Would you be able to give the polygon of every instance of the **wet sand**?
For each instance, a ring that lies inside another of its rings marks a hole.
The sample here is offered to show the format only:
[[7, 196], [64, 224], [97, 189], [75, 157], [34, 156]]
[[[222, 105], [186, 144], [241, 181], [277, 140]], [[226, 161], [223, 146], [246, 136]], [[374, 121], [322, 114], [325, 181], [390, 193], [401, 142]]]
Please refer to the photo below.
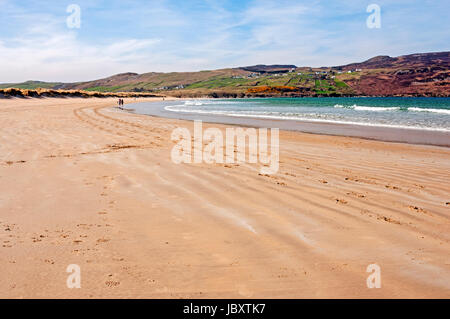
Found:
[[180, 104], [182, 101], [169, 101], [153, 103], [142, 103], [128, 106], [135, 112], [139, 114], [144, 114], [167, 118], [189, 120], [201, 120], [205, 122], [228, 124], [242, 126], [263, 127], [270, 128], [275, 127], [284, 130], [296, 131], [308, 133], [354, 137], [384, 141], [426, 145], [445, 146], [450, 147], [450, 132], [409, 128], [402, 128], [383, 126], [375, 126], [314, 121], [296, 120], [285, 120], [244, 117], [209, 114], [178, 112], [169, 111], [164, 108], [167, 106]]
[[[450, 298], [450, 292], [450, 160], [450, 148], [375, 141], [354, 138], [280, 131], [280, 170], [276, 175], [259, 175], [259, 164], [174, 164], [170, 159], [172, 130], [178, 127], [193, 128], [192, 122], [126, 113], [115, 108], [115, 99], [6, 99], [0, 100], [0, 298], [229, 298]], [[70, 263], [81, 266], [81, 289], [68, 289], [66, 268]], [[378, 264], [381, 268], [382, 288], [367, 289], [368, 264]], [[226, 125], [204, 124], [204, 128], [217, 127], [224, 129]]]

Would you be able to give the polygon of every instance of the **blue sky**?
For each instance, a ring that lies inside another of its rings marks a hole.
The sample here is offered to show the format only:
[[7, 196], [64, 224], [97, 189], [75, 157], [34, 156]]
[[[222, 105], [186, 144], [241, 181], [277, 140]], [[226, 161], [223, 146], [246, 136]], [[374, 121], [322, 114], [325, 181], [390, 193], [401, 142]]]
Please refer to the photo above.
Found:
[[[448, 51], [450, 47], [450, 29], [448, 25], [449, 0], [395, 0], [346, 1], [294, 0], [287, 1], [251, 0], [157, 0], [141, 1], [91, 0], [49, 1], [27, 0], [0, 0], [0, 82], [16, 82], [28, 80], [61, 81], [81, 81], [99, 78], [122, 72], [150, 72], [193, 71], [258, 64], [295, 64], [299, 66], [329, 66], [362, 61], [377, 55], [395, 56], [412, 53], [439, 51]], [[381, 7], [381, 29], [370, 29], [366, 26], [367, 6], [374, 3]], [[81, 27], [77, 29], [67, 27], [66, 20], [69, 15], [65, 10], [69, 4], [78, 4], [81, 9]]]

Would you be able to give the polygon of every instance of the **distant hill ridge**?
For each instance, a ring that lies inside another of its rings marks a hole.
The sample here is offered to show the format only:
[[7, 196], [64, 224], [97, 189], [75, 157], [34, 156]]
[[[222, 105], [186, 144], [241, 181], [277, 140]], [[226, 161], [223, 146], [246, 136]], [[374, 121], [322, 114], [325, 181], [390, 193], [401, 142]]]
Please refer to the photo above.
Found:
[[269, 73], [288, 72], [289, 70], [298, 68], [294, 65], [264, 65], [260, 64], [258, 65], [243, 67], [238, 68], [250, 72]]
[[434, 53], [421, 53], [399, 56], [400, 57], [381, 56], [377, 56], [370, 59], [366, 61], [359, 63], [354, 63], [334, 68], [350, 69], [351, 68], [367, 68], [371, 69], [378, 68], [388, 68], [404, 66], [411, 67], [415, 66], [416, 67], [423, 66], [436, 65], [449, 66], [450, 62], [450, 52], [438, 52]]
[[92, 81], [71, 83], [53, 83], [34, 81], [12, 84], [0, 84], [0, 88], [38, 89], [36, 88], [71, 90], [81, 90], [106, 93], [129, 92], [158, 93], [180, 97], [199, 97], [203, 96], [222, 97], [269, 96], [440, 96], [450, 96], [450, 52], [434, 52], [405, 55], [397, 57], [377, 56], [363, 62], [331, 67], [314, 68], [280, 64], [274, 65], [258, 65], [194, 72], [172, 72], [168, 73], [154, 72], [140, 74], [130, 72], [118, 74], [105, 78]]

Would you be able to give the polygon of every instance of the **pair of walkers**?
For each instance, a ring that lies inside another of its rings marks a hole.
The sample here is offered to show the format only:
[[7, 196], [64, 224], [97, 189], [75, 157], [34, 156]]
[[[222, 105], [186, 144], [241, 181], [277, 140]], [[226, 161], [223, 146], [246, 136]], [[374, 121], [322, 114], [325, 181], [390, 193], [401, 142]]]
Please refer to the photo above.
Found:
[[120, 98], [118, 101], [118, 105], [120, 109], [124, 104], [124, 100]]

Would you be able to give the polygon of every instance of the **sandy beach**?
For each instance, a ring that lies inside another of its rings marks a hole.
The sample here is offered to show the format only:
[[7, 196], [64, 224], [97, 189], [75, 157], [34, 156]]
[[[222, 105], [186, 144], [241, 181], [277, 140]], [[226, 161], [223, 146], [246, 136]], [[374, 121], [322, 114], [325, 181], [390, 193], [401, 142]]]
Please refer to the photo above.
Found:
[[[116, 109], [116, 99], [38, 98], [32, 99], [0, 99], [0, 298], [450, 298], [450, 148], [376, 141], [353, 138], [280, 131], [280, 169], [276, 175], [259, 175], [259, 164], [174, 164], [171, 160], [171, 132], [178, 127], [193, 128], [193, 122], [132, 114]], [[78, 264], [81, 269], [81, 289], [69, 289], [66, 284], [68, 264]], [[382, 288], [368, 289], [366, 267], [376, 263], [381, 268]], [[131, 103], [158, 100], [149, 98], [125, 101]], [[219, 124], [204, 124], [205, 127], [227, 127]]]

